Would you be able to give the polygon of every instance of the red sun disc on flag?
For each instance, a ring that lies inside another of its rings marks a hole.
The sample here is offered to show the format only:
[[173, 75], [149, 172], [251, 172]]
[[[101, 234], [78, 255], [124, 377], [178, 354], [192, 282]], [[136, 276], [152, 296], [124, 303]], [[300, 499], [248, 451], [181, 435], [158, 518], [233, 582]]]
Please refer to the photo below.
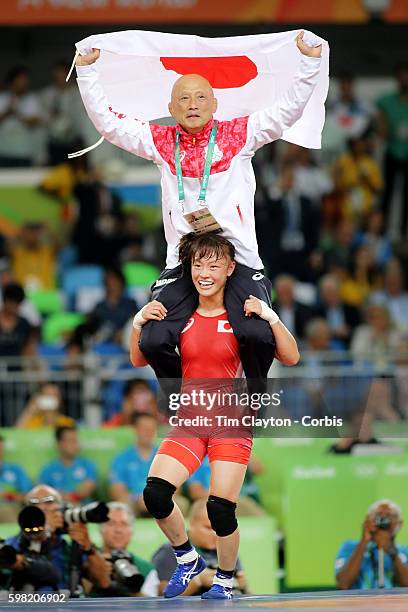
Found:
[[257, 68], [253, 61], [246, 56], [226, 56], [224, 57], [194, 57], [190, 58], [172, 57], [160, 57], [161, 62], [167, 70], [172, 70], [181, 75], [192, 74], [199, 74], [207, 79], [213, 88], [220, 89], [224, 89], [242, 87], [258, 76]]

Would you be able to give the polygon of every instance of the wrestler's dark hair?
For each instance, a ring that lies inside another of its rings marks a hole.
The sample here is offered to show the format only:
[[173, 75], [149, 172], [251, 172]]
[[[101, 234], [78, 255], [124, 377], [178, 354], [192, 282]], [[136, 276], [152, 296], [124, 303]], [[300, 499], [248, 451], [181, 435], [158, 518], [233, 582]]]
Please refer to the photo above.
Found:
[[188, 269], [194, 259], [207, 259], [215, 255], [217, 260], [226, 257], [230, 257], [231, 261], [235, 259], [235, 248], [233, 244], [225, 238], [215, 232], [208, 232], [200, 235], [190, 232], [182, 237], [179, 244], [179, 259], [184, 268]]

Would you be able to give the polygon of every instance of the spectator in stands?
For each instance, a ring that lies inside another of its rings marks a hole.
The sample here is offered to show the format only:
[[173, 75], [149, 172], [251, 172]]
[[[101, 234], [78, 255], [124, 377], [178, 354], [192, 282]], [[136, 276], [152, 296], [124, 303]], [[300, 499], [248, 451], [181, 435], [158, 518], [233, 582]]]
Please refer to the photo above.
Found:
[[91, 315], [96, 321], [98, 328], [98, 340], [113, 341], [121, 345], [121, 332], [131, 316], [139, 310], [135, 300], [126, 296], [125, 292], [126, 286], [126, 280], [120, 268], [111, 267], [106, 269], [104, 278], [106, 295], [105, 299], [96, 306]]
[[[251, 457], [237, 504], [237, 516], [264, 516], [265, 512], [259, 504], [259, 491], [253, 479], [253, 474], [262, 472], [262, 465], [255, 457]], [[196, 501], [200, 499], [207, 499], [209, 494], [210, 476], [211, 476], [209, 461], [207, 456], [201, 464], [185, 483], [184, 487], [188, 496], [192, 501]]]
[[[21, 285], [11, 283], [2, 288], [3, 304], [0, 311], [0, 355], [3, 371], [16, 372], [22, 371], [29, 363], [30, 367], [34, 365], [34, 361], [26, 362], [21, 358], [33, 358], [36, 354], [37, 346], [36, 342], [37, 338], [36, 331], [31, 326], [26, 319], [19, 315], [19, 310], [24, 300], [25, 295]], [[26, 385], [23, 379], [17, 385], [15, 380], [5, 377], [0, 386], [0, 426], [10, 426], [15, 423], [16, 414], [21, 410], [24, 403], [26, 391]]]
[[[134, 596], [157, 597], [158, 593], [159, 579], [154, 565], [140, 556], [132, 552], [128, 548], [132, 540], [135, 517], [127, 504], [119, 502], [109, 502], [109, 520], [99, 526], [102, 538], [102, 554], [107, 561], [106, 570], [106, 582], [110, 583], [106, 589], [95, 588], [91, 591], [90, 596], [101, 597]], [[112, 561], [120, 555], [127, 558], [130, 563], [137, 568], [141, 585], [135, 589], [125, 585], [117, 579]]]
[[6, 91], [0, 94], [0, 167], [23, 167], [32, 165], [35, 155], [35, 128], [41, 124], [41, 109], [36, 95], [29, 92], [29, 76], [27, 68], [20, 66], [11, 69], [6, 77]]
[[150, 414], [156, 418], [157, 416], [157, 405], [156, 398], [149, 385], [148, 381], [143, 379], [136, 379], [125, 382], [124, 393], [122, 408], [121, 412], [116, 413], [108, 420], [103, 423], [103, 427], [114, 427], [131, 425], [133, 415], [139, 413], [145, 413]]
[[39, 483], [54, 487], [60, 492], [64, 500], [71, 503], [80, 504], [89, 502], [96, 489], [97, 483], [97, 472], [95, 464], [88, 459], [79, 456], [80, 448], [78, 434], [76, 428], [63, 426], [56, 429], [55, 435], [57, 446], [58, 458], [52, 461], [43, 467], [38, 477]]
[[[78, 185], [89, 180], [90, 176], [89, 159], [87, 155], [71, 159], [67, 159], [50, 170], [43, 178], [39, 186], [40, 190], [55, 198], [61, 204], [61, 218], [64, 224], [61, 229], [70, 229], [72, 225], [75, 215], [76, 205], [74, 198], [75, 191]], [[79, 150], [85, 148], [84, 142], [77, 138], [72, 145], [72, 150]]]
[[329, 173], [317, 164], [313, 156], [313, 152], [309, 149], [293, 144], [288, 144], [286, 153], [284, 159], [294, 164], [295, 187], [300, 196], [304, 197], [311, 201], [316, 208], [320, 209], [323, 198], [331, 192], [333, 188], [333, 183]]
[[308, 353], [307, 362], [309, 365], [316, 362], [323, 363], [325, 353], [329, 352], [333, 348], [331, 331], [328, 323], [325, 318], [315, 317], [308, 322], [305, 329], [305, 335], [307, 340], [306, 349]]
[[290, 275], [282, 274], [275, 278], [274, 287], [276, 296], [273, 307], [286, 327], [298, 338], [302, 339], [304, 337], [305, 327], [308, 322], [313, 316], [313, 309], [296, 301], [294, 293], [295, 289], [295, 279]]
[[340, 283], [334, 274], [327, 274], [321, 278], [319, 283], [320, 293], [320, 305], [317, 309], [317, 315], [323, 318], [325, 318], [330, 328], [332, 339], [336, 341], [339, 349], [344, 348], [348, 348], [352, 332], [359, 323], [361, 318], [358, 309], [350, 305], [343, 303], [340, 298]]
[[366, 313], [366, 322], [358, 327], [355, 331], [352, 338], [350, 349], [355, 362], [363, 364], [372, 364], [373, 371], [379, 374], [383, 374], [388, 372], [394, 361], [397, 350], [401, 342], [401, 334], [394, 326], [389, 311], [385, 306], [373, 304], [368, 307]]
[[26, 429], [35, 429], [45, 427], [49, 427], [53, 428], [60, 427], [71, 427], [75, 426], [74, 420], [62, 413], [63, 405], [61, 391], [57, 384], [47, 382], [40, 385], [36, 393], [30, 399], [24, 410], [16, 422], [16, 427]]
[[375, 293], [370, 297], [370, 302], [383, 305], [387, 307], [390, 313], [393, 323], [400, 331], [404, 332], [408, 331], [408, 293], [405, 289], [404, 284], [403, 272], [399, 261], [395, 259], [390, 261], [385, 270], [384, 275], [384, 289]]
[[343, 383], [339, 384], [327, 375], [328, 367], [332, 372], [333, 364], [338, 362], [338, 356], [331, 353], [339, 349], [333, 340], [329, 324], [324, 318], [316, 317], [308, 322], [305, 332], [307, 341], [302, 356], [302, 364], [304, 371], [301, 386], [294, 381], [294, 385], [289, 387], [288, 391], [293, 394], [292, 406], [288, 406], [289, 410], [298, 417], [308, 415], [318, 418], [326, 416], [337, 416], [349, 407], [344, 405], [344, 395], [342, 391]]
[[109, 491], [111, 498], [115, 501], [120, 501], [128, 504], [137, 516], [144, 516], [148, 514], [145, 506], [142, 494], [149, 469], [157, 449], [156, 441], [157, 433], [157, 419], [149, 413], [137, 413], [132, 416], [131, 422], [134, 428], [135, 443], [126, 449], [113, 459], [109, 479], [110, 486]]
[[125, 215], [123, 223], [123, 231], [119, 256], [120, 263], [131, 262], [137, 262], [144, 259], [143, 250], [144, 237], [141, 231], [139, 218], [137, 214], [133, 213], [129, 213]]
[[348, 273], [342, 281], [340, 289], [340, 296], [343, 302], [350, 305], [358, 308], [362, 306], [366, 303], [371, 292], [378, 288], [380, 283], [380, 278], [379, 273], [375, 265], [374, 255], [368, 246], [362, 245], [355, 250], [351, 264]]
[[[376, 502], [370, 506], [362, 530], [362, 536], [359, 541], [349, 540], [343, 543], [336, 557], [335, 567], [337, 586], [341, 589], [373, 589], [381, 587], [389, 588], [408, 586], [408, 547], [396, 543], [395, 539], [402, 525], [402, 516], [400, 507], [391, 500], [383, 499]], [[381, 557], [380, 550], [384, 551], [383, 558], [383, 573], [381, 569]], [[384, 578], [383, 584], [381, 581], [382, 574]]]
[[334, 181], [341, 215], [350, 218], [359, 222], [364, 219], [373, 208], [377, 198], [383, 186], [381, 170], [374, 158], [369, 155], [367, 139], [365, 136], [356, 136], [348, 140], [348, 151], [340, 156], [335, 162], [333, 170]]
[[[37, 328], [41, 326], [42, 319], [41, 315], [33, 303], [25, 296], [18, 309], [18, 314], [23, 318], [27, 320], [32, 327]], [[0, 288], [4, 288], [7, 284], [17, 284], [16, 278], [10, 269], [7, 264], [0, 272]], [[0, 310], [3, 304], [2, 291], [0, 291]]]
[[[92, 544], [85, 524], [77, 522], [70, 525], [67, 530], [70, 540], [62, 535], [60, 530], [64, 527], [63, 515], [61, 511], [62, 499], [58, 491], [51, 487], [39, 484], [26, 494], [25, 503], [36, 507], [44, 512], [46, 521], [44, 530], [38, 538], [34, 553], [38, 558], [51, 561], [59, 574], [58, 589], [70, 589], [70, 570], [72, 546], [72, 542], [76, 542], [82, 549], [79, 571], [79, 584], [85, 576], [93, 584], [100, 584], [104, 586], [105, 571], [106, 561]], [[30, 543], [21, 533], [6, 539], [6, 543], [12, 545], [22, 556], [26, 553]], [[25, 566], [21, 563], [19, 570]], [[20, 562], [25, 560], [20, 557]]]
[[24, 469], [20, 465], [4, 461], [5, 449], [5, 440], [3, 436], [0, 436], [0, 522], [15, 522], [20, 509], [20, 504], [23, 500], [25, 494], [31, 489], [32, 484]]
[[32, 291], [40, 289], [51, 289], [55, 288], [56, 280], [56, 246], [53, 242], [43, 223], [26, 223], [20, 228], [20, 232], [18, 238], [10, 242], [9, 247], [12, 270], [17, 281], [23, 286], [26, 291]]
[[362, 244], [369, 247], [374, 257], [375, 263], [377, 266], [382, 267], [388, 263], [392, 255], [392, 250], [391, 243], [384, 231], [384, 216], [381, 210], [375, 209], [367, 217], [364, 230], [357, 235], [356, 246]]
[[[197, 577], [193, 578], [182, 596], [195, 595], [200, 595], [205, 592], [211, 587], [218, 564], [217, 559], [216, 542], [217, 536], [211, 527], [206, 508], [206, 499], [199, 499], [192, 506], [189, 517], [189, 539], [206, 562], [207, 566]], [[176, 559], [171, 545], [167, 543], [159, 548], [153, 556], [153, 562], [157, 570], [160, 582], [159, 587], [159, 594], [162, 594], [176, 568]], [[238, 559], [235, 571], [233, 590], [235, 594], [249, 593], [246, 577], [239, 559]]]
[[303, 281], [313, 280], [313, 273], [309, 261], [310, 256], [318, 244], [319, 212], [308, 198], [300, 196], [295, 187], [295, 177], [293, 164], [286, 162], [282, 167], [279, 178], [279, 182], [271, 196], [271, 202], [268, 208], [270, 233], [268, 242], [264, 248], [269, 274], [273, 279], [279, 273], [284, 272], [290, 274]]
[[101, 169], [93, 169], [88, 175], [88, 180], [76, 182], [75, 195], [78, 211], [72, 234], [72, 242], [78, 250], [79, 263], [93, 263], [105, 266], [110, 266], [116, 263], [121, 239], [123, 216], [121, 199], [118, 194], [111, 191], [104, 183]]
[[323, 254], [325, 268], [329, 271], [339, 268], [348, 268], [351, 264], [353, 249], [355, 245], [357, 235], [355, 223], [350, 220], [350, 219], [339, 219], [339, 223], [336, 225], [332, 235], [322, 236], [321, 241], [320, 248]]
[[69, 70], [69, 64], [63, 61], [58, 61], [53, 67], [52, 72], [53, 84], [47, 87], [43, 90], [41, 95], [43, 107], [45, 109], [47, 118], [47, 141], [48, 163], [52, 166], [66, 162], [68, 153], [79, 149], [75, 149], [75, 140], [80, 137], [79, 125], [80, 123], [80, 117], [83, 113], [81, 106], [79, 93], [72, 80], [66, 82], [66, 76]]
[[386, 153], [384, 166], [385, 188], [383, 199], [383, 209], [386, 222], [388, 224], [391, 211], [390, 210], [396, 184], [399, 180], [403, 181], [400, 193], [401, 220], [400, 225], [402, 238], [406, 237], [408, 218], [408, 140], [407, 136], [408, 126], [408, 64], [402, 64], [397, 67], [396, 76], [398, 83], [398, 90], [381, 97], [377, 102], [379, 113], [379, 132], [385, 141], [386, 147]]
[[326, 124], [324, 132], [323, 140], [327, 142], [328, 148], [338, 152], [344, 150], [347, 140], [355, 137], [363, 133], [370, 125], [374, 112], [374, 108], [364, 99], [357, 96], [354, 89], [354, 78], [352, 74], [346, 72], [339, 76], [338, 85], [338, 96], [329, 105], [326, 117]]
[[[18, 284], [11, 283], [2, 288], [3, 305], [0, 311], [0, 357], [16, 357], [29, 356], [35, 354], [35, 342], [36, 338], [34, 334], [33, 329], [30, 325], [23, 317], [19, 316], [19, 309], [25, 297], [24, 289]], [[9, 369], [18, 369], [21, 367], [17, 364], [12, 364]]]

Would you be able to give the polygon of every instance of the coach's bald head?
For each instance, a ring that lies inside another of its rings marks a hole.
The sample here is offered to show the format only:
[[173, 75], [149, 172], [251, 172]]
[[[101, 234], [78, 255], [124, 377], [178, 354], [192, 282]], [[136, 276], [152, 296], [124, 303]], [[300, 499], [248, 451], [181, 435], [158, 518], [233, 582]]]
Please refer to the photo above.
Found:
[[168, 106], [170, 113], [175, 120], [187, 131], [194, 134], [200, 132], [211, 119], [217, 108], [217, 101], [209, 81], [200, 75], [196, 74], [187, 74], [179, 78], [175, 83], [172, 89], [171, 100]]

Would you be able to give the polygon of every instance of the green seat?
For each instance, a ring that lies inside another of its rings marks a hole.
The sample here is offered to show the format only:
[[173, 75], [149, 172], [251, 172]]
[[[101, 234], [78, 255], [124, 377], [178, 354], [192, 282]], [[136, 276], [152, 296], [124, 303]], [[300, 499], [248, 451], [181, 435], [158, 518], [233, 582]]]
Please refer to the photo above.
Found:
[[54, 345], [63, 341], [65, 335], [72, 331], [76, 327], [86, 319], [83, 314], [72, 312], [58, 312], [50, 315], [44, 322], [42, 336], [43, 334], [43, 343]]
[[38, 291], [33, 291], [28, 294], [28, 298], [30, 301], [42, 315], [49, 315], [49, 314], [62, 312], [64, 309], [64, 301], [61, 292], [58, 290], [36, 290]]
[[159, 269], [152, 264], [143, 262], [130, 262], [123, 265], [122, 270], [125, 277], [127, 286], [130, 287], [150, 287], [157, 279], [160, 273]]

